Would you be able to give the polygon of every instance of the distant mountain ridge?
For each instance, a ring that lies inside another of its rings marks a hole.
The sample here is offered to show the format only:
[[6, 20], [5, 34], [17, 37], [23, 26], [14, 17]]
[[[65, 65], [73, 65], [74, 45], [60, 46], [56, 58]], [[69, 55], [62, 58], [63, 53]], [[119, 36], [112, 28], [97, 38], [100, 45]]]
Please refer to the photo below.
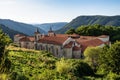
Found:
[[8, 34], [8, 37], [9, 35], [12, 40], [14, 39], [14, 35], [17, 34], [21, 34], [26, 35], [17, 31], [15, 31], [11, 29], [10, 29], [4, 25], [0, 24], [0, 30], [1, 28], [3, 32], [7, 34]]
[[82, 25], [91, 25], [96, 24], [105, 25], [116, 26], [120, 26], [120, 15], [116, 16], [103, 16], [98, 15], [94, 16], [79, 16], [71, 21], [71, 22], [67, 24], [62, 28], [56, 31], [58, 33], [65, 33], [68, 29], [72, 28], [76, 29], [78, 27]]
[[58, 30], [65, 26], [67, 23], [68, 22], [58, 22], [54, 23], [49, 23], [39, 24], [35, 24], [33, 25], [42, 29], [47, 32], [48, 32], [51, 26], [53, 30]]
[[[23, 33], [27, 35], [33, 35], [37, 27], [34, 26], [29, 24], [18, 22], [12, 20], [6, 19], [0, 19], [0, 24], [2, 24], [9, 28], [10, 29]], [[45, 31], [39, 28], [39, 31], [42, 33], [47, 33]]]

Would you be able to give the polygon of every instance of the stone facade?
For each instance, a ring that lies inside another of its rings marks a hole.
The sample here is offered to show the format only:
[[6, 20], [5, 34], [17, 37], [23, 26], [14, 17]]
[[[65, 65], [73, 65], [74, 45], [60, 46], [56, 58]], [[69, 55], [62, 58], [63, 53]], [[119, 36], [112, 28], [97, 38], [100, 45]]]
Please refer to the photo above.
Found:
[[84, 50], [89, 46], [95, 46], [93, 47], [99, 46], [101, 47], [105, 45], [105, 44], [109, 44], [109, 36], [104, 35], [96, 37], [92, 36], [82, 36], [75, 34], [70, 35], [64, 34], [55, 34], [50, 27], [50, 31], [48, 31], [48, 35], [42, 35], [38, 30], [38, 28], [35, 32], [34, 36], [29, 36], [19, 35], [15, 35], [14, 38], [14, 42], [20, 46], [20, 47], [25, 48], [32, 49], [41, 50], [45, 50], [50, 52], [55, 56], [59, 58], [63, 57], [68, 58], [78, 58], [78, 59], [82, 57], [83, 55]]

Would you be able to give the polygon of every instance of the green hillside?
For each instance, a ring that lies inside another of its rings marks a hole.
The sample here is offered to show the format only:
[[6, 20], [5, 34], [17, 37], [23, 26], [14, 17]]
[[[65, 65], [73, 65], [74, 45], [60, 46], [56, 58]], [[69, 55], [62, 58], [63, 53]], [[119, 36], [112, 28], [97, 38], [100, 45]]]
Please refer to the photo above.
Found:
[[67, 59], [61, 58], [63, 59], [56, 58], [51, 55], [51, 53], [44, 51], [40, 51], [32, 50], [21, 48], [10, 46], [7, 49], [9, 50], [9, 54], [8, 57], [11, 62], [10, 74], [9, 75], [10, 80], [12, 79], [13, 80], [67, 80], [65, 79], [70, 80], [75, 80], [84, 78], [84, 76], [89, 76], [94, 74], [92, 69], [91, 68], [88, 64], [83, 62], [80, 60], [71, 59]]
[[[98, 69], [99, 73], [96, 72], [94, 75], [93, 69], [89, 66], [91, 62], [89, 61], [86, 62], [88, 63], [85, 63], [87, 59], [88, 60], [90, 60], [90, 57], [85, 59], [84, 63], [84, 60], [76, 59], [66, 59], [62, 58], [60, 59], [55, 57], [51, 55], [51, 53], [44, 51], [40, 51], [27, 49], [10, 46], [6, 49], [10, 51], [9, 52], [8, 58], [11, 62], [10, 73], [9, 71], [8, 75], [3, 75], [5, 74], [0, 75], [0, 80], [2, 75], [3, 78], [3, 76], [6, 77], [4, 80], [8, 79], [11, 80], [99, 80], [103, 79], [108, 80], [119, 80], [120, 78], [120, 76], [116, 74], [112, 73], [110, 73], [108, 74], [107, 70], [105, 73], [106, 68], [104, 68], [105, 65], [102, 66]], [[86, 55], [84, 56], [88, 56], [90, 49], [95, 50], [99, 51], [98, 52], [94, 54], [90, 53], [94, 56], [94, 55], [99, 53], [102, 50], [99, 48], [88, 48], [85, 53]], [[120, 42], [117, 43], [115, 43], [112, 47], [118, 46], [117, 47], [118, 49]], [[102, 63], [104, 61], [104, 65], [106, 63], [104, 59], [103, 60], [101, 57], [102, 61], [101, 59]], [[120, 59], [116, 57], [117, 61], [118, 60]], [[106, 77], [106, 73], [107, 71], [107, 73], [108, 75]], [[113, 58], [112, 61], [115, 61]], [[104, 73], [104, 75], [101, 74], [103, 74], [104, 71]], [[100, 70], [102, 69], [103, 71]], [[108, 48], [107, 46], [106, 48]], [[109, 69], [108, 71], [110, 71]], [[118, 70], [117, 72], [119, 72]], [[97, 58], [96, 59], [97, 61]]]
[[13, 40], [15, 34], [23, 34], [23, 33], [13, 30], [9, 28], [4, 25], [0, 24], [0, 30], [1, 28], [3, 32], [9, 35], [12, 40]]
[[78, 27], [82, 25], [89, 25], [98, 24], [103, 25], [116, 26], [120, 26], [120, 16], [78, 16], [78, 17], [74, 19], [69, 23], [64, 26], [64, 27], [57, 31], [55, 32], [60, 33], [65, 33], [68, 29], [72, 28], [76, 29]]
[[[7, 19], [0, 19], [0, 24], [2, 24], [15, 31], [17, 31], [25, 34], [31, 36], [33, 35], [35, 30], [36, 30], [37, 27], [30, 24], [19, 22], [13, 20]], [[41, 33], [47, 33], [45, 31], [39, 28], [38, 28]]]
[[[9, 49], [10, 51], [8, 56], [10, 60], [12, 63], [11, 69], [12, 73], [11, 75], [13, 78], [11, 79], [16, 80], [28, 80], [26, 79], [35, 80], [39, 80], [41, 78], [40, 74], [47, 70], [52, 71], [55, 67], [54, 68], [55, 64], [56, 58], [53, 57], [45, 52], [39, 51], [29, 50], [25, 49], [15, 48], [11, 47], [13, 48]], [[49, 74], [45, 74], [48, 75], [49, 78]]]

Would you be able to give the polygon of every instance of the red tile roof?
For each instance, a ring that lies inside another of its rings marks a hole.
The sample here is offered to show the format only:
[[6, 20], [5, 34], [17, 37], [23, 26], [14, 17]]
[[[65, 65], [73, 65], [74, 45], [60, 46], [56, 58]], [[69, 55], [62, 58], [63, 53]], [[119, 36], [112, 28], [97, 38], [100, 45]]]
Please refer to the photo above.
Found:
[[30, 36], [28, 37], [30, 41], [34, 41], [36, 39], [34, 37]]
[[55, 44], [61, 45], [69, 38], [65, 37], [62, 37], [53, 36], [49, 37], [45, 37], [39, 40], [40, 43], [42, 43]]
[[79, 40], [77, 41], [81, 44], [82, 48], [82, 52], [83, 51], [89, 46], [95, 46], [93, 47], [98, 46], [105, 43], [99, 39], [95, 38], [97, 39], [88, 40], [86, 41], [82, 40], [84, 41], [79, 41]]
[[75, 34], [56, 34], [57, 37], [75, 37], [79, 38], [80, 36], [80, 35], [73, 33]]
[[56, 34], [57, 37], [68, 37], [68, 34]]
[[[105, 37], [107, 35], [103, 35], [98, 37], [92, 36], [80, 36], [81, 37], [74, 40], [81, 45], [81, 48], [76, 46], [72, 48], [74, 49], [72, 50], [80, 50], [80, 48], [83, 52], [88, 46], [98, 46], [102, 44], [106, 44], [104, 42], [97, 38], [101, 37]], [[52, 44], [61, 45], [69, 38], [68, 36], [70, 35], [67, 34], [56, 34], [56, 36], [45, 36], [38, 41], [40, 43]], [[34, 37], [29, 37], [31, 36], [27, 37], [24, 37], [19, 40], [21, 41], [34, 41]], [[67, 44], [63, 47], [67, 48], [71, 48], [73, 43], [74, 42], [71, 42]], [[77, 34], [73, 34], [73, 36], [78, 36]], [[107, 44], [109, 43], [108, 41]]]
[[80, 35], [73, 33], [75, 34], [68, 35], [68, 37], [79, 38], [80, 36]]
[[72, 42], [70, 42], [63, 47], [65, 48], [72, 48], [72, 46], [74, 42], [70, 41]]
[[25, 37], [27, 36], [24, 37], [19, 40], [20, 42], [25, 41], [29, 41], [33, 42], [34, 41], [34, 37]]
[[73, 49], [73, 51], [77, 51], [81, 50], [81, 48], [76, 46], [74, 46]]
[[80, 36], [79, 40], [80, 39], [84, 39], [85, 41], [85, 39], [89, 40], [97, 38], [96, 36]]

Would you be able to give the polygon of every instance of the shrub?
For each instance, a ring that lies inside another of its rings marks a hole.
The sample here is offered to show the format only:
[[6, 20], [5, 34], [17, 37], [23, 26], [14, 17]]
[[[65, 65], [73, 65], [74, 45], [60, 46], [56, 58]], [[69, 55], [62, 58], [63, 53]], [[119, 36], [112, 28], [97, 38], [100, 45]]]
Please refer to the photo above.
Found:
[[61, 60], [56, 63], [57, 72], [59, 72], [61, 74], [65, 74], [66, 72], [66, 74], [70, 72], [72, 68], [72, 67], [71, 63], [66, 60], [65, 61], [63, 57]]
[[94, 75], [94, 73], [92, 69], [88, 64], [83, 62], [80, 60], [69, 59], [65, 60], [66, 59], [61, 59], [60, 61], [56, 63], [57, 72], [58, 72], [63, 75], [67, 74], [68, 77], [68, 75], [71, 76], [75, 76], [80, 78], [81, 77], [86, 76], [90, 76]]
[[49, 70], [47, 69], [43, 71], [42, 74], [38, 75], [38, 78], [35, 79], [39, 80], [53, 80], [55, 76], [55, 71], [53, 70]]
[[0, 74], [0, 80], [7, 80], [8, 78], [9, 77], [5, 74]]
[[118, 75], [112, 72], [109, 72], [109, 73], [106, 77], [107, 80], [120, 80], [120, 75]]
[[73, 72], [75, 76], [81, 77], [86, 76], [90, 76], [94, 75], [94, 73], [92, 69], [88, 64], [83, 62], [79, 60], [77, 62], [77, 60], [73, 62], [72, 66], [73, 66], [72, 70], [72, 74]]
[[25, 75], [21, 75], [16, 72], [12, 72], [10, 75], [10, 80], [29, 80]]

